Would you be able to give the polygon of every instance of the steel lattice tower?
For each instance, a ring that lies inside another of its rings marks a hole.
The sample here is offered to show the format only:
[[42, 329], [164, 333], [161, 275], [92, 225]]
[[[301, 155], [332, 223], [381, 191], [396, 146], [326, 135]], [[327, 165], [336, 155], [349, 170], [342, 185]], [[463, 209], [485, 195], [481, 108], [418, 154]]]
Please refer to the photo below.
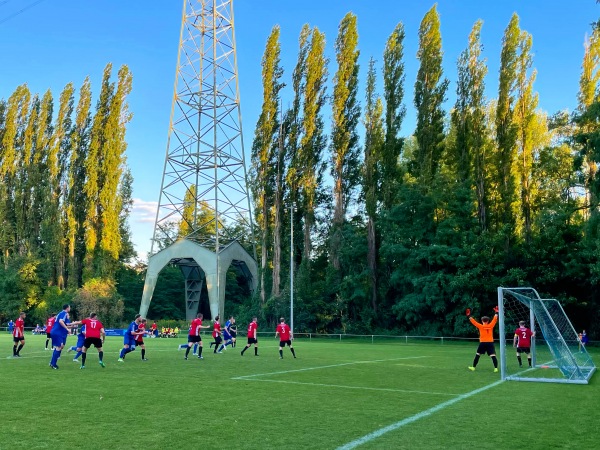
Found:
[[152, 244], [152, 254], [158, 243], [172, 243], [177, 238], [187, 238], [215, 251], [235, 240], [248, 242], [252, 225], [249, 196], [247, 189], [234, 31], [233, 0], [184, 0], [179, 49], [165, 163]]
[[170, 263], [180, 267], [185, 280], [187, 320], [194, 318], [199, 309], [202, 290], [206, 285], [212, 318], [224, 314], [226, 274], [231, 266], [246, 280], [250, 289], [254, 290], [257, 277], [256, 259], [247, 252], [248, 247], [255, 255], [252, 218], [247, 187], [240, 104], [233, 13], [233, 0], [184, 0], [178, 58], [165, 162], [158, 207], [140, 311], [143, 316], [147, 314], [160, 271]]

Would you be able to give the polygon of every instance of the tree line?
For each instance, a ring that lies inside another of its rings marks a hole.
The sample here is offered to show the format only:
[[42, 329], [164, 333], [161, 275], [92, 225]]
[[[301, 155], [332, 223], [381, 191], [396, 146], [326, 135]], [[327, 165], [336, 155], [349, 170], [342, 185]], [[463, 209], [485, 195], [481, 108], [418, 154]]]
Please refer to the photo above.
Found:
[[[488, 70], [481, 42], [482, 20], [475, 22], [456, 65], [457, 81], [453, 87], [442, 70], [443, 51], [439, 15], [435, 5], [424, 15], [419, 28], [418, 66], [412, 99], [405, 98], [405, 30], [399, 22], [385, 42], [381, 67], [371, 57], [366, 73], [365, 89], [361, 93], [357, 17], [350, 12], [341, 20], [334, 44], [335, 62], [327, 60], [325, 35], [316, 27], [304, 26], [300, 32], [297, 62], [286, 79], [280, 59], [280, 28], [276, 25], [269, 35], [262, 60], [263, 102], [253, 139], [250, 174], [259, 247], [260, 281], [255, 306], [269, 321], [289, 311], [290, 279], [288, 267], [293, 267], [296, 330], [371, 332], [389, 330], [404, 333], [463, 335], [470, 331], [463, 317], [466, 306], [484, 314], [497, 303], [497, 286], [534, 286], [542, 295], [560, 298], [577, 326], [596, 332], [600, 308], [598, 297], [598, 260], [599, 131], [600, 27], [593, 23], [585, 45], [576, 112], [547, 114], [539, 108], [531, 34], [521, 28], [517, 13], [512, 16], [502, 36], [497, 97], [487, 99], [485, 92]], [[416, 126], [409, 136], [400, 135], [409, 100], [416, 110]], [[444, 107], [449, 89], [456, 89], [456, 101], [448, 112]], [[282, 111], [281, 97], [288, 91], [294, 100]], [[331, 107], [331, 123], [327, 123], [323, 108]], [[330, 88], [328, 67], [335, 67]]]
[[132, 177], [126, 164], [126, 127], [131, 118], [126, 99], [131, 90], [132, 76], [127, 66], [119, 68], [116, 81], [111, 80], [112, 64], [105, 67], [96, 107], [92, 108], [92, 87], [88, 76], [77, 93], [73, 83], [67, 83], [56, 102], [50, 89], [42, 95], [30, 91], [26, 84], [17, 87], [9, 98], [0, 100], [0, 257], [0, 320], [14, 318], [18, 310], [26, 310], [33, 316], [30, 320], [44, 321], [49, 312], [57, 312], [64, 301], [75, 301], [85, 311], [96, 308], [108, 321], [119, 320], [123, 310], [123, 301], [116, 292], [115, 279], [124, 262], [134, 255], [127, 221], [132, 204]]

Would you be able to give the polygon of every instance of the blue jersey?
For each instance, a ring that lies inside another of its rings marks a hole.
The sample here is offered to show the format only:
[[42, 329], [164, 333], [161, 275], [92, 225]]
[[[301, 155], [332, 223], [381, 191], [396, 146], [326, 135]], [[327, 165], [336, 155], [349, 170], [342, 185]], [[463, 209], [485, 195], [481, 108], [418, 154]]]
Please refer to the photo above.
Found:
[[79, 332], [77, 336], [78, 338], [76, 347], [78, 348], [82, 348], [85, 341], [85, 325], [82, 325]]
[[136, 321], [132, 321], [126, 331], [126, 337], [131, 338], [129, 339], [134, 339], [135, 337], [134, 333], [138, 331], [139, 327], [138, 323]]
[[65, 337], [68, 335], [68, 331], [59, 324], [61, 319], [66, 326], [70, 321], [68, 316], [68, 312], [63, 310], [56, 315], [56, 319], [55, 324], [52, 328], [51, 335]]
[[230, 320], [227, 320], [224, 327], [223, 333], [223, 337], [225, 341], [229, 340], [232, 338], [230, 330], [231, 322]]

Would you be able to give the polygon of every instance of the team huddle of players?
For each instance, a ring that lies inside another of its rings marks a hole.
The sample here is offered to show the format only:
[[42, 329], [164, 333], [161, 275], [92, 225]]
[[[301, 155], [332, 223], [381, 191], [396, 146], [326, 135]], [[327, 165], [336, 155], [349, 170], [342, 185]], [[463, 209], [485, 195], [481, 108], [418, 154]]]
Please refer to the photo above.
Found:
[[[55, 370], [59, 369], [58, 361], [66, 344], [66, 340], [73, 327], [80, 326], [76, 345], [69, 348], [67, 352], [76, 351], [73, 361], [78, 362], [81, 356], [81, 369], [85, 369], [87, 350], [94, 346], [98, 352], [100, 367], [105, 368], [103, 346], [106, 335], [104, 326], [97, 318], [95, 313], [80, 321], [71, 321], [69, 315], [71, 305], [65, 304], [62, 311], [58, 314], [54, 314], [46, 321], [46, 350], [51, 342], [52, 354], [49, 366]], [[138, 313], [125, 331], [123, 347], [120, 352], [118, 362], [124, 362], [127, 354], [134, 351], [137, 347], [141, 348], [141, 361], [148, 361], [143, 337], [151, 332], [146, 329], [147, 320]], [[222, 353], [228, 346], [236, 347], [237, 329], [235, 319], [232, 315], [221, 328], [219, 315], [213, 322], [212, 342], [210, 348], [214, 347], [214, 353]], [[191, 323], [189, 331], [187, 344], [180, 345], [179, 349], [186, 348], [185, 357], [186, 361], [193, 346], [193, 352], [199, 359], [203, 359], [202, 353], [203, 345], [201, 335], [201, 330], [211, 327], [202, 325], [203, 316], [200, 312]], [[279, 354], [283, 359], [283, 347], [288, 346], [294, 358], [297, 358], [292, 343], [293, 336], [290, 327], [285, 323], [285, 319], [281, 318], [276, 330], [275, 337], [280, 337]], [[24, 333], [24, 323], [25, 313], [21, 311], [13, 329], [13, 357], [21, 357], [20, 352], [25, 344]], [[254, 316], [248, 327], [247, 344], [241, 352], [242, 357], [248, 348], [254, 345], [254, 354], [258, 357], [258, 331], [257, 318]]]

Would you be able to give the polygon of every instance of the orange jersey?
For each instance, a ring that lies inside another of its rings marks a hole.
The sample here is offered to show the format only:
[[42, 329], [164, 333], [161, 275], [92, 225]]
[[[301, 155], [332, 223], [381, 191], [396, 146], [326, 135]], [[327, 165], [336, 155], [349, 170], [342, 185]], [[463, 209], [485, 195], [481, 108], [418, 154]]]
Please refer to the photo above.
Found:
[[468, 318], [472, 324], [478, 328], [480, 335], [480, 339], [479, 337], [480, 342], [494, 342], [493, 333], [493, 329], [498, 320], [498, 316], [494, 315], [493, 319], [487, 324], [481, 324], [471, 317]]

